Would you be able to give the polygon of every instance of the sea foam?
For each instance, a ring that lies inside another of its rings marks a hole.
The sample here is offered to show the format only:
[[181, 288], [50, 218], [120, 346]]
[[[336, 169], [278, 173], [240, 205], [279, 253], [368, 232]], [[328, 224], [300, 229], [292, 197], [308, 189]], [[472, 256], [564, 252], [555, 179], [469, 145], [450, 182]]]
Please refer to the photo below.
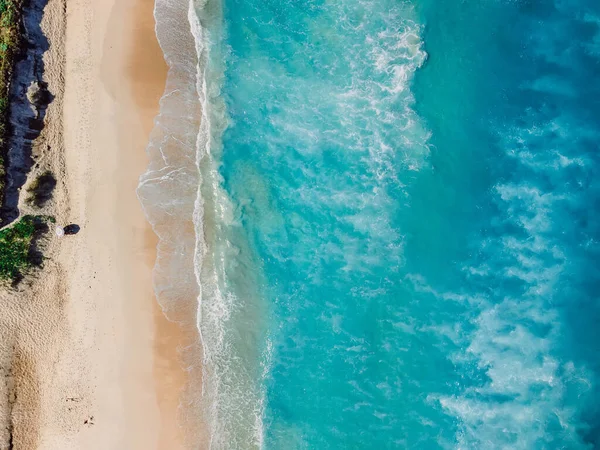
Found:
[[155, 284], [159, 300], [170, 318], [195, 321], [202, 341], [202, 382], [191, 387], [203, 396], [196, 406], [208, 428], [211, 448], [543, 448], [550, 447], [591, 448], [597, 442], [593, 399], [597, 391], [595, 318], [600, 317], [595, 302], [599, 226], [593, 212], [600, 190], [595, 182], [597, 133], [593, 61], [598, 13], [584, 0], [563, 0], [544, 10], [517, 2], [410, 3], [387, 0], [187, 2], [157, 0], [157, 33], [171, 71], [148, 151], [152, 160], [138, 191], [147, 214], [160, 239]]
[[220, 134], [226, 125], [223, 106], [219, 99], [219, 86], [222, 76], [222, 68], [218, 62], [211, 63], [211, 55], [219, 50], [220, 6], [217, 2], [201, 2], [177, 0], [158, 0], [155, 7], [156, 33], [169, 67], [167, 83], [148, 148], [150, 163], [147, 171], [140, 179], [138, 194], [150, 223], [159, 238], [157, 262], [154, 271], [154, 285], [158, 300], [168, 318], [187, 325], [192, 324], [198, 328], [201, 345], [183, 353], [191, 375], [201, 366], [202, 377], [191, 377], [186, 396], [191, 417], [181, 418], [193, 424], [191, 430], [206, 422], [211, 448], [229, 448], [237, 442], [257, 442], [257, 407], [261, 401], [244, 380], [244, 368], [232, 367], [231, 342], [222, 327], [236, 315], [235, 293], [225, 287], [221, 273], [229, 262], [235, 260], [235, 250], [220, 229], [234, 221], [227, 197], [219, 188], [220, 179], [217, 170]]

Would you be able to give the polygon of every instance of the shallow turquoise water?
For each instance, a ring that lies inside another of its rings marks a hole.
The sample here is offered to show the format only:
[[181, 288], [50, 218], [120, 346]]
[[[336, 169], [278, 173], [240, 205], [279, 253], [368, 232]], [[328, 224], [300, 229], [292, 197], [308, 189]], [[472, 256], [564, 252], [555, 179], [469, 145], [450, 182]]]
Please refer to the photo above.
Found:
[[[203, 167], [209, 245], [220, 293], [204, 301], [218, 303], [219, 340], [205, 343], [216, 388], [214, 448], [318, 449], [449, 448], [594, 448], [600, 445], [598, 430], [599, 276], [597, 266], [599, 223], [598, 144], [600, 136], [600, 4], [589, 0], [452, 2], [380, 0], [300, 1], [224, 0], [223, 16], [204, 23], [212, 38], [210, 71], [215, 89], [209, 107], [219, 111], [223, 101], [228, 125], [213, 116], [213, 169]], [[217, 191], [227, 199], [226, 213], [218, 205]]]

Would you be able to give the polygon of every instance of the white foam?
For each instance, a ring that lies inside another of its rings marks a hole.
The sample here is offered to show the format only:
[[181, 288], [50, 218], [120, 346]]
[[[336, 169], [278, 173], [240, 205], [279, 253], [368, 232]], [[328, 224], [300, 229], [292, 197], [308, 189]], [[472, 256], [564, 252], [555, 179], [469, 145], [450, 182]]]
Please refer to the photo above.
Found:
[[[211, 448], [259, 448], [264, 401], [250, 381], [259, 378], [240, 367], [230, 367], [233, 351], [226, 326], [239, 308], [239, 302], [234, 294], [226, 289], [223, 278], [228, 262], [235, 259], [224, 255], [223, 251], [236, 252], [235, 246], [204, 238], [214, 236], [214, 230], [205, 228], [235, 225], [235, 218], [226, 194], [219, 189], [221, 183], [216, 166], [220, 150], [219, 137], [226, 124], [224, 105], [219, 99], [219, 85], [222, 69], [218, 64], [210, 64], [209, 44], [211, 39], [220, 39], [214, 34], [220, 24], [220, 6], [216, 3], [197, 2], [185, 0], [157, 0], [155, 6], [157, 36], [169, 67], [167, 84], [148, 149], [150, 163], [147, 171], [140, 179], [138, 194], [148, 218], [159, 238], [157, 261], [154, 271], [154, 282], [157, 298], [170, 320], [188, 322], [195, 314], [202, 343], [202, 384], [188, 389], [192, 396], [195, 391], [203, 396], [197, 420], [208, 423]], [[198, 361], [188, 361], [192, 365], [198, 365]], [[212, 26], [213, 36], [207, 28]]]
[[[467, 266], [462, 270], [469, 276], [482, 277], [488, 289], [471, 292], [441, 292], [429, 286], [423, 277], [416, 275], [408, 277], [416, 291], [441, 300], [450, 300], [469, 305], [470, 326], [457, 328], [445, 322], [422, 328], [454, 343], [458, 351], [451, 358], [455, 364], [471, 366], [475, 364], [486, 377], [478, 384], [459, 387], [455, 395], [432, 394], [428, 399], [438, 403], [449, 414], [459, 419], [458, 448], [500, 448], [523, 449], [555, 444], [553, 440], [559, 432], [562, 440], [577, 449], [582, 445], [579, 434], [581, 423], [567, 396], [569, 390], [583, 397], [590, 388], [589, 372], [556, 351], [563, 332], [563, 319], [555, 303], [554, 294], [564, 276], [566, 257], [561, 245], [559, 224], [555, 223], [557, 213], [569, 200], [566, 192], [536, 183], [538, 179], [525, 172], [506, 182], [497, 185], [492, 192], [500, 213], [495, 221], [516, 231], [486, 239], [479, 250], [484, 264]], [[551, 134], [571, 139], [555, 121], [543, 126], [519, 130], [506, 142], [507, 155], [515, 157], [514, 148], [520, 146], [519, 154], [535, 136], [547, 137]], [[520, 169], [532, 166], [532, 160], [557, 157], [540, 151], [540, 155], [519, 157]], [[536, 165], [536, 169], [550, 176], [562, 176], [554, 172], [561, 168], [569, 171], [570, 165]], [[518, 279], [520, 288], [499, 292], [494, 279], [504, 282]]]

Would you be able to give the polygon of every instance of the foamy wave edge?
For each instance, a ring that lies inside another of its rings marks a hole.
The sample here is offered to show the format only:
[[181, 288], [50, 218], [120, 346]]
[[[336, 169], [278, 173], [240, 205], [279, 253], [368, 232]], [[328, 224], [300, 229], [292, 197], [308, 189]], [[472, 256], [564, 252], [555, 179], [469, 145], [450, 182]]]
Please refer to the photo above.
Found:
[[[147, 219], [158, 238], [156, 262], [153, 271], [153, 285], [158, 302], [167, 318], [182, 325], [184, 329], [196, 331], [201, 291], [195, 268], [197, 250], [202, 244], [202, 218], [197, 206], [201, 205], [200, 194], [200, 176], [197, 161], [197, 146], [200, 130], [202, 105], [197, 93], [198, 59], [194, 37], [192, 33], [189, 14], [193, 7], [191, 0], [155, 0], [154, 11], [156, 35], [168, 67], [166, 85], [146, 150], [149, 158], [149, 163], [146, 172], [140, 176], [137, 194]], [[185, 395], [186, 411], [180, 410], [179, 420], [191, 434], [186, 436], [189, 448], [197, 448], [206, 433], [201, 429], [203, 408], [200, 390], [196, 388], [203, 378], [201, 361], [203, 353], [200, 337], [195, 344], [181, 350], [188, 377]]]
[[[244, 406], [251, 405], [252, 412], [239, 405], [235, 394], [241, 394], [235, 388], [222, 386], [220, 368], [228, 367], [227, 337], [222, 325], [228, 316], [230, 294], [221, 292], [220, 281], [223, 274], [218, 273], [205, 237], [207, 223], [214, 228], [215, 215], [222, 215], [229, 202], [221, 187], [215, 157], [210, 153], [220, 154], [220, 139], [226, 124], [224, 105], [220, 97], [219, 87], [223, 68], [209, 65], [209, 49], [219, 55], [218, 49], [221, 21], [221, 6], [218, 1], [198, 0], [156, 0], [154, 12], [157, 38], [169, 68], [165, 90], [147, 149], [149, 164], [146, 172], [141, 176], [137, 192], [147, 218], [158, 238], [157, 258], [153, 273], [154, 289], [159, 303], [167, 318], [188, 327], [192, 325], [198, 333], [198, 345], [184, 351], [183, 355], [190, 378], [185, 400], [190, 415], [179, 418], [192, 429], [199, 429], [206, 423], [208, 433], [200, 431], [189, 440], [192, 448], [197, 448], [199, 442], [208, 440], [210, 449], [227, 448], [229, 442], [243, 442], [251, 448], [261, 448], [263, 403], [251, 393], [244, 392]], [[236, 432], [236, 420], [227, 414], [234, 410], [254, 423], [250, 438]], [[208, 219], [204, 216], [206, 207], [220, 210], [209, 212]], [[208, 205], [203, 195], [203, 189], [208, 198]]]

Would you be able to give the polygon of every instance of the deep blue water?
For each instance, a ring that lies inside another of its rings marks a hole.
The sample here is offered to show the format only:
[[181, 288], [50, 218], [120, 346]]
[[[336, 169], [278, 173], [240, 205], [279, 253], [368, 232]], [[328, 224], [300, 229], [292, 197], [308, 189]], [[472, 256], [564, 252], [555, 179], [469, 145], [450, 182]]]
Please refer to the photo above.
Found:
[[[454, 448], [571, 449], [600, 447], [598, 379], [600, 370], [599, 234], [600, 50], [600, 3], [590, 0], [476, 0], [458, 1], [340, 0], [223, 0], [222, 30], [213, 32], [213, 68], [225, 71], [219, 82], [229, 124], [213, 145], [220, 185], [232, 210], [224, 216], [215, 213], [213, 244], [222, 263], [216, 270], [225, 297], [220, 348], [214, 372], [223, 379], [217, 415], [223, 436], [215, 441], [215, 448], [316, 449]], [[240, 411], [252, 411], [255, 429], [250, 434]]]

